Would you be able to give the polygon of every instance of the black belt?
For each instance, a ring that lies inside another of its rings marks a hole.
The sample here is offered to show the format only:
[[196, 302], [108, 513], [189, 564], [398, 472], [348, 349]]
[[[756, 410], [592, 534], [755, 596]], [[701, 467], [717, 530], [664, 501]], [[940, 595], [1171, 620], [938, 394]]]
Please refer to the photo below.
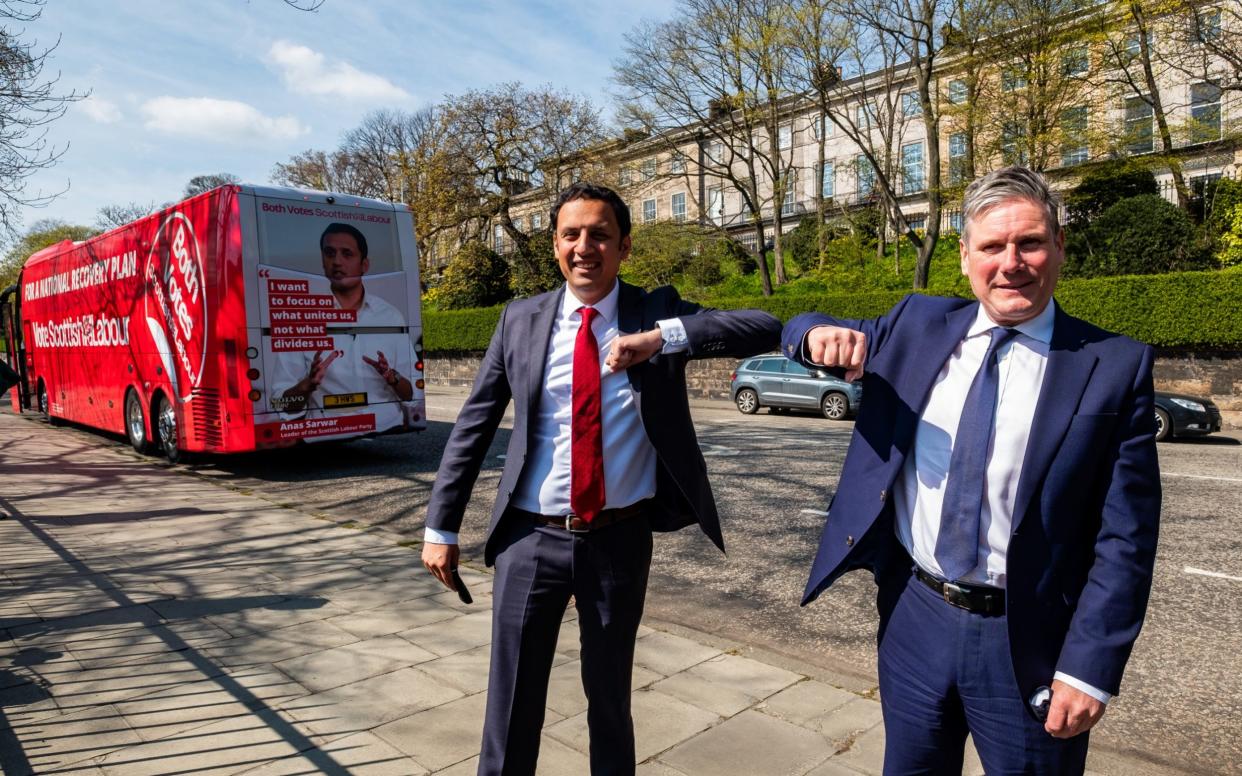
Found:
[[1005, 594], [1003, 589], [980, 585], [968, 585], [940, 580], [916, 565], [914, 572], [917, 579], [939, 595], [946, 603], [971, 612], [992, 616], [1005, 614]]
[[561, 528], [572, 533], [587, 533], [642, 514], [650, 505], [652, 499], [645, 499], [628, 506], [601, 510], [595, 518], [589, 522], [574, 514], [559, 516], [552, 516], [529, 512], [515, 507], [509, 507], [514, 513], [528, 518], [540, 525]]

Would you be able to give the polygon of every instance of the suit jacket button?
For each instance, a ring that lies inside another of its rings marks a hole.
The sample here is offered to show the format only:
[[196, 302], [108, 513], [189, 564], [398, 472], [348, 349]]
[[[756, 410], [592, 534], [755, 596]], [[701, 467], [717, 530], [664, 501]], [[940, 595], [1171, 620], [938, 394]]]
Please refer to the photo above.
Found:
[[851, 536], [847, 536], [845, 542], [847, 546], [852, 547], [854, 543], [854, 539], [851, 534]]
[[887, 491], [883, 489], [879, 493], [880, 501], [883, 502], [886, 500], [887, 495]]

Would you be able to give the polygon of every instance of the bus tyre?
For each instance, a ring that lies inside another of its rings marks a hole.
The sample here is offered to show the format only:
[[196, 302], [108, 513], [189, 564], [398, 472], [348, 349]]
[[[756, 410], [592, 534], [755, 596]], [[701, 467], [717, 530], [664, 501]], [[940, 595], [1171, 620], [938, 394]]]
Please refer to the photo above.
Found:
[[44, 381], [41, 378], [38, 383], [37, 402], [39, 412], [44, 415], [49, 425], [55, 426], [60, 425], [60, 420], [52, 416], [50, 409], [50, 393]]
[[166, 458], [172, 463], [179, 463], [184, 455], [178, 446], [178, 433], [175, 409], [167, 397], [161, 394], [156, 403], [156, 424], [160, 446]]
[[131, 388], [126, 393], [124, 405], [124, 416], [126, 435], [131, 445], [137, 453], [145, 455], [150, 453], [152, 447], [147, 432], [146, 415], [143, 404], [136, 391]]

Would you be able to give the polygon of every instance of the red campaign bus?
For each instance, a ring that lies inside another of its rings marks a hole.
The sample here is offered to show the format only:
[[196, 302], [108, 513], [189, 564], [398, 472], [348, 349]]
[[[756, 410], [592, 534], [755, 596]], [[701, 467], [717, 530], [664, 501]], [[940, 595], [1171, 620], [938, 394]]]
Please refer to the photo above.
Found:
[[229, 185], [209, 191], [83, 242], [63, 241], [28, 258], [15, 285], [0, 296], [8, 359], [22, 382], [11, 392], [14, 411], [40, 411], [53, 423], [63, 420], [126, 435], [136, 451], [161, 451], [175, 462], [185, 453], [230, 453], [376, 434], [426, 429], [419, 272], [412, 217], [406, 206], [339, 194], [249, 185]]

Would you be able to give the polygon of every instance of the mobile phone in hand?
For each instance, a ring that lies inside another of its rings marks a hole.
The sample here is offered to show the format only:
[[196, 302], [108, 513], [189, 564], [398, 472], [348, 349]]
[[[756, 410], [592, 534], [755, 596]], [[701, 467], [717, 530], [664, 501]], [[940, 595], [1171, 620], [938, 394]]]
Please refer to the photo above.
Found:
[[471, 595], [463, 581], [459, 573], [457, 568], [452, 568], [451, 573], [454, 587], [461, 601], [466, 604], [472, 604], [473, 600]]

